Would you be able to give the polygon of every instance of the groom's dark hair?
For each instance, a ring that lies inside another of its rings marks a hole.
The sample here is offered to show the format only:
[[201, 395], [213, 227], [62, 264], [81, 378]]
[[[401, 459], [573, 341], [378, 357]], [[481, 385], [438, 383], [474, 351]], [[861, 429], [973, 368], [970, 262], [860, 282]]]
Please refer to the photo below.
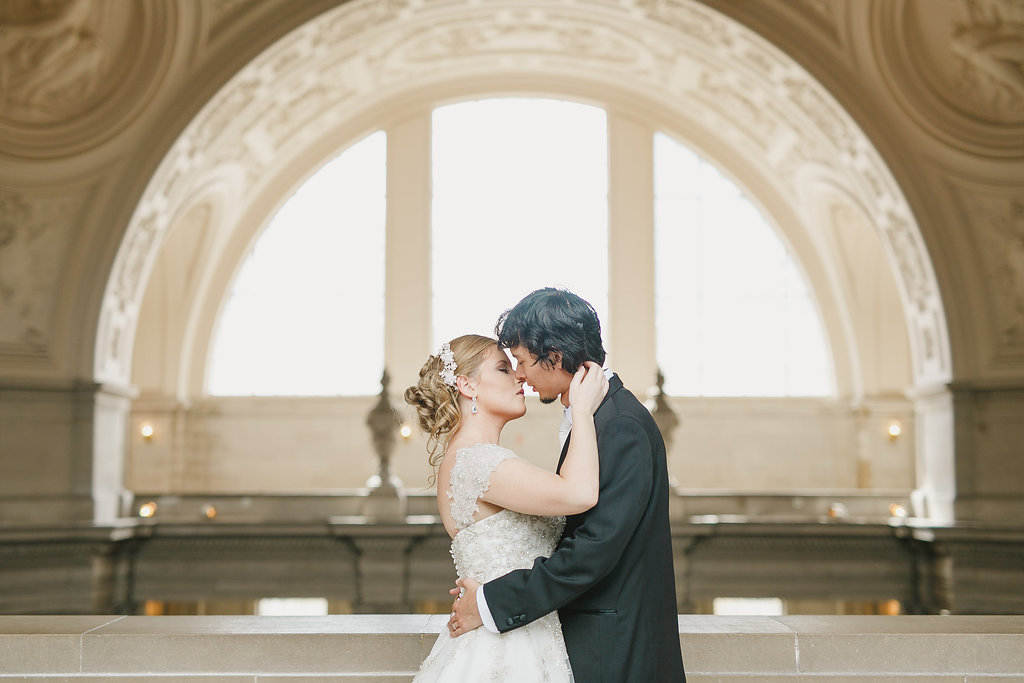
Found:
[[495, 327], [495, 334], [502, 348], [510, 348], [519, 345], [523, 346], [542, 363], [550, 367], [555, 366], [551, 355], [554, 350], [560, 353], [562, 368], [572, 374], [587, 360], [603, 365], [606, 357], [602, 342], [600, 323], [594, 307], [590, 303], [568, 290], [551, 287], [535, 290], [500, 316]]

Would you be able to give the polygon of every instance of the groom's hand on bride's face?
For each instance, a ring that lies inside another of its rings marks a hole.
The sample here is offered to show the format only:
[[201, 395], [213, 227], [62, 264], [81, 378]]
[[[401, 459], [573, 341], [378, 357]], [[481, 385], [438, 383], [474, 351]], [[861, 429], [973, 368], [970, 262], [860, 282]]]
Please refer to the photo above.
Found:
[[480, 584], [473, 579], [459, 579], [456, 583], [456, 587], [449, 592], [456, 598], [453, 603], [451, 616], [448, 623], [449, 633], [453, 638], [469, 632], [481, 626], [482, 622], [476, 600], [477, 590]]

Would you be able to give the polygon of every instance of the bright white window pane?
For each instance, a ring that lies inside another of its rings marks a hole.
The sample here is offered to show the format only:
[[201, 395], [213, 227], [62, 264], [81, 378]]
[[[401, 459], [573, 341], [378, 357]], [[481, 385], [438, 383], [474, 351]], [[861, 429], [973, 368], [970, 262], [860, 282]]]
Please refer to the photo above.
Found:
[[257, 601], [257, 616], [324, 616], [328, 614], [328, 600], [324, 598], [265, 598]]
[[468, 102], [437, 108], [433, 114], [433, 202], [432, 209], [433, 243], [432, 277], [434, 346], [459, 335], [471, 332], [492, 335], [498, 315], [531, 291], [546, 286], [565, 286], [593, 304], [602, 322], [603, 338], [607, 340], [608, 273], [607, 268], [607, 137], [604, 109], [557, 100], [508, 98]]
[[207, 388], [213, 395], [370, 395], [378, 393], [383, 366], [386, 173], [386, 136], [377, 131], [323, 166], [286, 202], [261, 235], [237, 275], [222, 310], [212, 346]]
[[767, 396], [828, 395], [833, 392], [832, 361], [820, 316], [800, 269], [771, 224], [729, 179], [691, 150], [666, 135], [655, 135], [656, 310], [658, 362], [665, 376], [665, 390], [669, 395], [712, 396]]
[[740, 598], [724, 597], [713, 599], [713, 614], [718, 615], [741, 616], [780, 616], [784, 615], [782, 599], [776, 598]]

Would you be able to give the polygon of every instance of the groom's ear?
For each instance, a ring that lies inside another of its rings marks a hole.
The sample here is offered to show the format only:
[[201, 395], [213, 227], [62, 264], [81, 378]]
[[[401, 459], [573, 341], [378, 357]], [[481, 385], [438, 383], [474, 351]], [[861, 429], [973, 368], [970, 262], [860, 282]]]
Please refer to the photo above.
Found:
[[562, 353], [556, 349], [552, 349], [549, 353], [549, 358], [552, 364], [552, 370], [558, 370], [562, 369]]

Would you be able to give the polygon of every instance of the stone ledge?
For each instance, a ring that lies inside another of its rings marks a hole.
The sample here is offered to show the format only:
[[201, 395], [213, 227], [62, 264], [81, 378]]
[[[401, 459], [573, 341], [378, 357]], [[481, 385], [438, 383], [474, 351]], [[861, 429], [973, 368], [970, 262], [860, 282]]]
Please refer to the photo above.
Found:
[[[0, 616], [0, 680], [134, 681], [158, 678], [162, 681], [328, 681], [393, 683], [409, 681], [446, 622], [445, 615], [340, 615], [323, 617], [232, 617]], [[679, 617], [680, 640], [689, 678], [693, 681], [732, 683], [761, 680], [779, 683], [902, 681], [957, 683], [1024, 681], [1024, 616], [866, 617], [848, 616], [737, 617], [685, 615]]]

